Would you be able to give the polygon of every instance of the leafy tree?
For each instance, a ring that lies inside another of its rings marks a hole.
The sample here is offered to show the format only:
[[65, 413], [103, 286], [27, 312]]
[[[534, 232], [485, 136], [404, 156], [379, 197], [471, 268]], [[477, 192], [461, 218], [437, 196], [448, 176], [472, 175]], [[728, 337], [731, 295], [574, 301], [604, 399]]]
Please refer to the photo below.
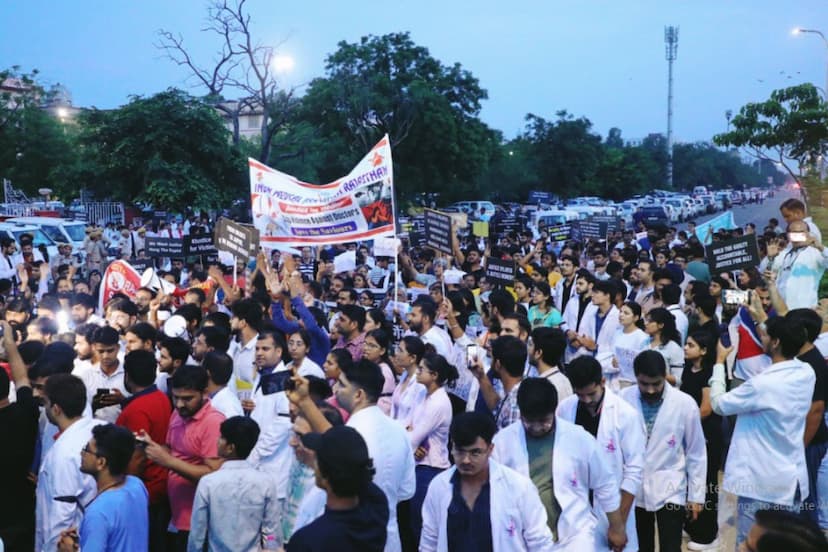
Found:
[[800, 85], [773, 91], [769, 99], [763, 102], [745, 104], [730, 122], [732, 130], [714, 137], [714, 142], [719, 145], [743, 148], [750, 154], [760, 159], [766, 159], [780, 164], [794, 179], [798, 178], [799, 169], [812, 168], [828, 139], [828, 106], [812, 83]]
[[337, 50], [326, 59], [326, 76], [312, 81], [302, 102], [302, 119], [317, 128], [320, 150], [315, 156], [321, 161], [318, 173], [327, 180], [339, 177], [387, 132], [394, 150], [397, 190], [403, 196], [438, 189], [447, 193], [446, 198], [456, 198], [472, 191], [474, 182], [486, 169], [500, 142], [499, 134], [487, 127], [478, 117], [482, 101], [488, 96], [474, 76], [458, 64], [446, 66], [430, 55], [427, 49], [414, 43], [408, 33], [394, 33], [381, 36], [366, 36], [356, 43], [340, 42]]
[[247, 190], [245, 164], [237, 148], [230, 143], [228, 133], [215, 109], [179, 90], [170, 89], [147, 98], [136, 96], [125, 106], [111, 111], [90, 110], [82, 114], [80, 141], [83, 151], [82, 163], [72, 176], [75, 182], [85, 185], [100, 195], [126, 201], [144, 201], [176, 211], [183, 211], [187, 208], [207, 208], [225, 206], [235, 197], [244, 196]]

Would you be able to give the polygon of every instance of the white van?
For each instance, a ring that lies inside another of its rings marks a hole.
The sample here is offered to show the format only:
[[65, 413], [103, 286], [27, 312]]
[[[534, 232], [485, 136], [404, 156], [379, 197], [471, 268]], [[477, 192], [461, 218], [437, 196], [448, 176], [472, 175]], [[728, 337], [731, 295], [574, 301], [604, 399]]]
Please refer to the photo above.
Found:
[[61, 218], [45, 217], [16, 217], [7, 220], [10, 222], [37, 226], [56, 243], [67, 243], [73, 245], [73, 253], [82, 253], [86, 235], [85, 231], [86, 227], [86, 223], [77, 221], [73, 221]]
[[30, 234], [33, 238], [33, 244], [36, 250], [41, 245], [45, 245], [50, 258], [56, 258], [59, 254], [56, 243], [40, 228], [34, 225], [18, 223], [7, 222], [0, 222], [0, 237], [9, 237], [15, 240], [19, 252], [20, 249], [20, 237], [24, 234]]
[[706, 187], [704, 186], [695, 186], [693, 190], [693, 194], [696, 195], [706, 194], [708, 191]]
[[461, 201], [448, 206], [456, 209], [460, 212], [465, 213], [471, 218], [476, 219], [489, 220], [494, 215], [496, 211], [495, 205], [489, 201]]

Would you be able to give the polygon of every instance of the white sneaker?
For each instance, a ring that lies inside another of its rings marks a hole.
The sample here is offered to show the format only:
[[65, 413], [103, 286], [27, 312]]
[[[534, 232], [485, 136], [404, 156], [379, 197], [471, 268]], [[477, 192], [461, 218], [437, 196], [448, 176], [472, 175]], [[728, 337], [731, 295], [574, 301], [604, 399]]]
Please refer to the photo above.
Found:
[[685, 539], [690, 539], [690, 535], [688, 534], [686, 530], [683, 529], [682, 532], [682, 538]]
[[719, 549], [721, 543], [718, 537], [710, 543], [706, 544], [702, 544], [691, 541], [687, 544], [688, 550], [696, 551], [715, 550]]

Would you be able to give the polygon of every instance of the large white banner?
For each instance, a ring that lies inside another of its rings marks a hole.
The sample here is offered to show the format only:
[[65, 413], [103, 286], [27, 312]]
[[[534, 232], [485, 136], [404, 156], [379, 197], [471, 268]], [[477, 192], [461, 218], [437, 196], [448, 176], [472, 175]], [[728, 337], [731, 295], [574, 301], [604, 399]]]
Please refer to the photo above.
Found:
[[330, 244], [369, 239], [395, 234], [393, 203], [393, 181], [390, 143], [387, 134], [356, 166], [348, 175], [332, 183], [324, 185], [308, 184], [249, 158], [249, 164], [253, 223], [260, 233], [260, 245], [274, 249], [277, 245], [299, 246], [313, 244]]

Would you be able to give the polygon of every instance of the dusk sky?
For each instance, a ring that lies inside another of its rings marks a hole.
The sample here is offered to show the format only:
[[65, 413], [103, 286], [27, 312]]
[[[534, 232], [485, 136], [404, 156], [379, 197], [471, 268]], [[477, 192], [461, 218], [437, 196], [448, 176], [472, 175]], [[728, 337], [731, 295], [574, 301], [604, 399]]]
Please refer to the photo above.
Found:
[[[523, 117], [530, 112], [550, 119], [560, 109], [589, 118], [602, 136], [615, 125], [627, 140], [666, 130], [667, 65], [664, 55], [663, 26], [680, 25], [678, 57], [675, 67], [675, 136], [678, 141], [706, 140], [725, 129], [724, 111], [767, 98], [773, 89], [808, 82], [825, 87], [828, 49], [817, 35], [791, 36], [796, 26], [828, 32], [828, 3], [824, 0], [793, 0], [786, 2], [763, 0], [625, 1], [563, 0], [370, 2], [364, 0], [287, 2], [248, 0], [256, 37], [265, 44], [281, 44], [280, 53], [294, 57], [295, 68], [286, 78], [286, 85], [300, 85], [324, 74], [324, 60], [340, 40], [356, 41], [363, 35], [410, 31], [413, 40], [445, 64], [458, 62], [473, 73], [490, 95], [482, 110], [482, 120], [513, 138], [523, 127]], [[200, 94], [183, 69], [168, 61], [155, 46], [158, 28], [181, 33], [197, 58], [207, 61], [217, 48], [214, 36], [199, 32], [207, 13], [202, 0], [7, 1], [0, 3], [2, 67], [38, 68], [46, 84], [60, 82], [70, 88], [75, 106], [109, 108], [124, 104], [131, 94], [150, 95], [173, 85]]]

